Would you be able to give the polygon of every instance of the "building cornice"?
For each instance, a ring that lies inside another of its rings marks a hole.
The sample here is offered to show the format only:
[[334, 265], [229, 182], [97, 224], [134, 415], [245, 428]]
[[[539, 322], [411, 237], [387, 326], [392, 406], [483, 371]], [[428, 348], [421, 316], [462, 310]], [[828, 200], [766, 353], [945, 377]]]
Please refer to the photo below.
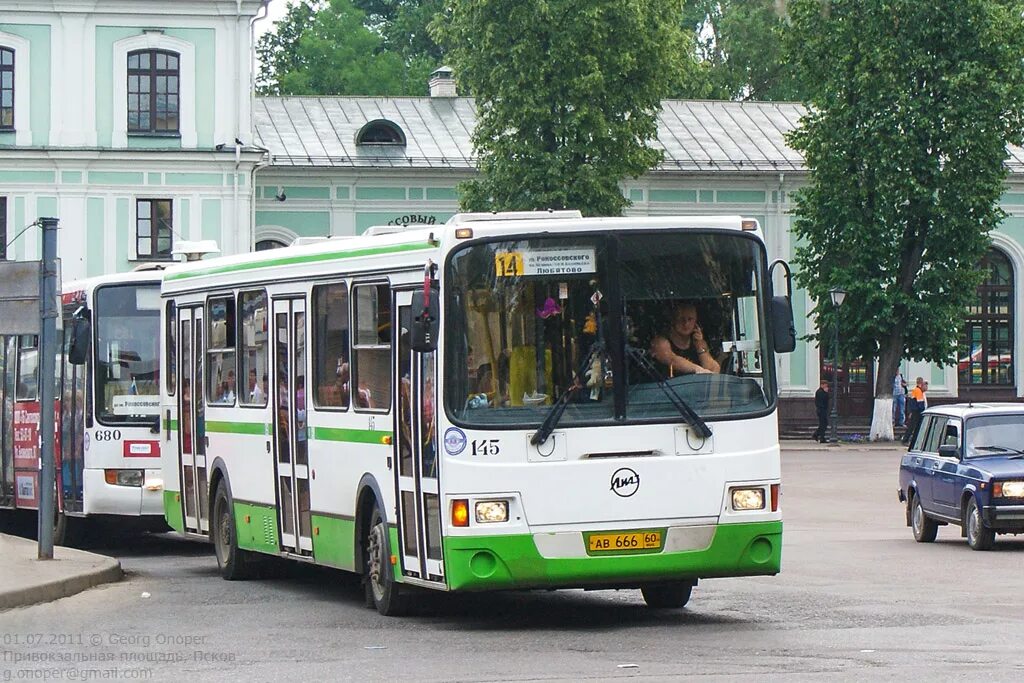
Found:
[[145, 1], [145, 10], [140, 10], [140, 0], [9, 0], [0, 2], [0, 16], [4, 16], [6, 20], [18, 20], [11, 13], [20, 12], [35, 14], [45, 13], [118, 14], [168, 16], [254, 16], [265, 0], [211, 0], [163, 0], [159, 2]]

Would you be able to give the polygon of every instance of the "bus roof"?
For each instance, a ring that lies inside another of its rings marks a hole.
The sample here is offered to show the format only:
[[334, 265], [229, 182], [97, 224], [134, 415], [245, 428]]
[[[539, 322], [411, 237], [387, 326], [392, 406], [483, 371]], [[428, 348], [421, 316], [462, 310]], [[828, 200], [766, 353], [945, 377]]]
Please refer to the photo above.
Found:
[[148, 283], [159, 284], [163, 275], [162, 270], [151, 269], [147, 270], [116, 273], [63, 282], [61, 287], [62, 293], [68, 293], [80, 291], [90, 291], [101, 285], [141, 283]]
[[759, 224], [739, 216], [638, 216], [603, 218], [582, 218], [576, 211], [544, 212], [539, 211], [490, 214], [456, 214], [445, 225], [373, 226], [362, 235], [330, 237], [314, 242], [277, 249], [222, 257], [180, 264], [168, 268], [164, 274], [164, 291], [190, 288], [203, 278], [255, 272], [270, 267], [296, 266], [369, 257], [381, 257], [381, 261], [374, 259], [376, 269], [395, 256], [415, 253], [414, 258], [400, 259], [408, 264], [423, 263], [432, 251], [446, 251], [457, 246], [467, 237], [455, 235], [457, 230], [471, 230], [473, 238], [500, 236], [504, 234], [549, 233], [651, 229], [706, 229], [747, 231], [764, 240]]

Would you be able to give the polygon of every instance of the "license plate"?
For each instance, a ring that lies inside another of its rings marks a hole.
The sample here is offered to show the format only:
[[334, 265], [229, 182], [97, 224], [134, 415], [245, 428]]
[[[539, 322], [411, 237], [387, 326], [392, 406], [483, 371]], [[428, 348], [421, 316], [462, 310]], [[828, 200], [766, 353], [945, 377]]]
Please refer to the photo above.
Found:
[[588, 539], [588, 551], [593, 553], [616, 552], [625, 552], [643, 550], [661, 549], [662, 543], [662, 531], [639, 531], [638, 532], [612, 533], [607, 534], [601, 533], [591, 534]]

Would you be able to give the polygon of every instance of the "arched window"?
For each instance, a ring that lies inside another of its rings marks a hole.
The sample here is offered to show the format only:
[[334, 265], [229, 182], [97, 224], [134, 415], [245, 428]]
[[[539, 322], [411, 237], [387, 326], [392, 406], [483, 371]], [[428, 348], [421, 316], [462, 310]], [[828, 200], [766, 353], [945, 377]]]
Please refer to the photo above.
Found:
[[356, 145], [389, 145], [406, 146], [406, 141], [404, 134], [399, 126], [387, 120], [380, 119], [368, 123], [359, 130], [356, 136]]
[[128, 133], [175, 134], [179, 132], [180, 82], [179, 54], [163, 50], [148, 49], [128, 52], [127, 85]]
[[958, 359], [958, 375], [960, 387], [983, 386], [1005, 386], [1014, 384], [1013, 357], [1013, 338], [1014, 278], [1011, 263], [1006, 255], [995, 249], [990, 249], [978, 266], [988, 274], [985, 281], [978, 286], [976, 299], [968, 308], [960, 343]]
[[0, 130], [14, 130], [14, 117], [15, 69], [14, 65], [15, 51], [9, 48], [0, 47]]
[[262, 251], [283, 248], [287, 246], [284, 242], [274, 239], [266, 239], [255, 242], [255, 251]]

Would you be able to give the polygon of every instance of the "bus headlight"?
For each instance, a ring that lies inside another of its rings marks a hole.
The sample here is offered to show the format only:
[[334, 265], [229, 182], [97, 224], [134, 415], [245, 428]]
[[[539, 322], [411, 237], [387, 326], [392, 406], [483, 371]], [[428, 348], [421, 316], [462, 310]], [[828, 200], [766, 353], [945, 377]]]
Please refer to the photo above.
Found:
[[754, 510], [761, 510], [765, 508], [765, 497], [763, 488], [735, 488], [731, 490], [731, 497], [732, 509], [737, 511]]
[[104, 471], [106, 483], [111, 485], [140, 487], [144, 484], [144, 470], [128, 469], [107, 469]]
[[1024, 481], [1013, 481], [995, 482], [993, 485], [993, 495], [997, 497], [1018, 498], [1024, 497]]
[[509, 517], [509, 505], [508, 501], [500, 500], [493, 500], [491, 501], [477, 501], [475, 504], [475, 518], [477, 523], [494, 523], [507, 522]]

